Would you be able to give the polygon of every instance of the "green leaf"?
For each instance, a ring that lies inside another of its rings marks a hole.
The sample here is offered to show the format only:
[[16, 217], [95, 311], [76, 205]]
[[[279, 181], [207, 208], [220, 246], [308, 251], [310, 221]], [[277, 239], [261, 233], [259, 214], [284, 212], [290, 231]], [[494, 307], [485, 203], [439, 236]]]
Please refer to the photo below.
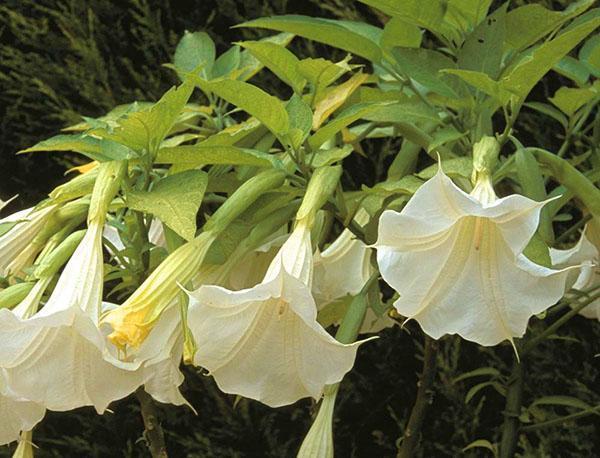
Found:
[[[248, 51], [245, 50], [240, 53], [240, 62], [239, 67], [241, 72], [236, 79], [243, 81], [247, 81], [265, 66]], [[291, 42], [294, 37], [294, 34], [284, 33], [279, 34], [264, 38], [258, 41], [265, 42], [269, 42], [281, 45], [286, 46]]]
[[585, 410], [592, 408], [589, 404], [575, 397], [559, 395], [553, 396], [546, 396], [536, 399], [530, 406], [530, 407], [542, 405], [550, 405], [570, 407]]
[[468, 404], [478, 392], [487, 387], [493, 386], [495, 382], [482, 382], [470, 388], [465, 397], [465, 404]]
[[582, 47], [579, 52], [579, 58], [582, 63], [586, 66], [591, 74], [596, 78], [600, 78], [600, 35], [596, 35], [589, 38], [586, 42]]
[[257, 150], [228, 146], [213, 145], [203, 146], [201, 143], [196, 145], [185, 145], [165, 148], [161, 148], [158, 153], [155, 163], [160, 164], [183, 164], [190, 168], [198, 167], [202, 165], [213, 164], [242, 165], [265, 167], [282, 167], [281, 162], [274, 156]]
[[449, 0], [448, 3], [447, 10], [444, 17], [445, 22], [453, 26], [453, 28], [459, 31], [466, 31], [471, 30], [486, 18], [487, 15], [492, 2], [492, 0]]
[[553, 70], [562, 75], [574, 81], [580, 86], [586, 85], [590, 75], [590, 70], [585, 64], [569, 56], [564, 56], [558, 63], [554, 65]]
[[354, 105], [344, 110], [335, 118], [322, 127], [308, 139], [309, 146], [314, 150], [318, 149], [322, 144], [333, 136], [338, 132], [352, 123], [368, 114], [376, 111], [384, 105], [377, 103], [364, 103], [360, 104]]
[[551, 117], [557, 121], [566, 129], [568, 125], [568, 121], [567, 117], [558, 110], [550, 105], [545, 103], [537, 102], [528, 102], [523, 105], [527, 107], [546, 115]]
[[430, 153], [436, 150], [438, 147], [455, 141], [466, 136], [468, 134], [465, 132], [461, 132], [457, 130], [451, 126], [447, 126], [435, 131], [432, 135], [432, 140], [427, 148], [427, 152]]
[[135, 191], [129, 191], [126, 195], [126, 200], [129, 207], [135, 210], [151, 214], [158, 218], [179, 235], [187, 240], [193, 239], [196, 231], [196, 216], [204, 195], [208, 181], [208, 175], [204, 172], [196, 170], [187, 171], [168, 176], [158, 181], [149, 192]]
[[523, 255], [533, 262], [542, 266], [550, 268], [552, 267], [552, 263], [551, 259], [548, 245], [544, 241], [540, 235], [536, 232], [523, 251]]
[[201, 66], [200, 73], [204, 78], [210, 78], [212, 73], [212, 68], [215, 61], [215, 46], [213, 41], [207, 33], [203, 32], [190, 32], [186, 31], [177, 46], [174, 56], [174, 65], [180, 75], [190, 72]]
[[451, 59], [436, 51], [421, 48], [417, 49], [413, 48], [396, 48], [391, 52], [397, 64], [396, 67], [399, 72], [413, 79], [432, 91], [447, 97], [454, 98], [459, 97], [456, 93], [444, 80], [444, 75], [439, 74], [440, 70], [454, 67], [454, 63]]
[[418, 27], [398, 17], [393, 17], [386, 23], [381, 40], [381, 46], [386, 50], [390, 50], [395, 47], [414, 48], [419, 48], [422, 40], [422, 32]]
[[293, 33], [303, 37], [335, 47], [365, 58], [373, 62], [379, 62], [381, 59], [381, 51], [378, 44], [359, 32], [353, 32], [348, 27], [348, 22], [342, 25], [328, 20], [299, 15], [283, 15], [257, 19], [240, 24], [235, 27], [250, 27], [263, 28], [285, 32]]
[[499, 370], [492, 367], [482, 367], [462, 374], [451, 381], [451, 384], [455, 384], [459, 382], [470, 378], [482, 376], [488, 376], [492, 378], [497, 378], [501, 375]]
[[[470, 179], [472, 174], [472, 159], [469, 157], [460, 157], [443, 160], [441, 166], [445, 174], [451, 177], [460, 177]], [[417, 176], [422, 179], [426, 180], [431, 178], [438, 172], [439, 166], [438, 164], [434, 164], [419, 172]]]
[[516, 50], [522, 50], [535, 43], [546, 35], [554, 31], [565, 22], [570, 19], [581, 14], [593, 4], [595, 0], [581, 0], [573, 3], [563, 11], [551, 11], [538, 4], [529, 4], [509, 11], [506, 18], [507, 24], [507, 32], [506, 41], [509, 46]]
[[580, 42], [600, 25], [599, 9], [595, 9], [581, 17], [553, 39], [544, 43], [535, 49], [507, 72], [502, 79], [502, 86], [506, 89], [516, 93], [523, 100], [539, 80], [556, 64]]
[[446, 10], [445, 2], [441, 0], [431, 0], [427, 1], [415, 0], [404, 0], [400, 1], [394, 0], [359, 0], [359, 1], [382, 11], [390, 16], [397, 17], [417, 26], [425, 28], [435, 33], [439, 33], [444, 30], [443, 21]]
[[129, 159], [136, 156], [134, 152], [128, 148], [112, 141], [100, 139], [84, 134], [76, 134], [74, 135], [58, 135], [42, 141], [31, 147], [20, 151], [18, 153], [23, 153], [43, 151], [71, 151], [79, 153], [93, 160], [101, 162]]
[[353, 152], [353, 145], [345, 145], [340, 148], [335, 148], [319, 150], [314, 153], [308, 158], [307, 162], [314, 167], [321, 167], [331, 165], [342, 160]]
[[377, 194], [385, 197], [395, 195], [413, 195], [420, 187], [425, 182], [412, 175], [408, 175], [396, 180], [387, 180], [379, 183], [372, 188], [363, 188], [363, 191], [373, 194]]
[[312, 122], [313, 113], [309, 105], [299, 96], [299, 95], [294, 94], [286, 105], [286, 109], [289, 119], [290, 127], [288, 135], [291, 144], [294, 149], [298, 149], [306, 139], [310, 133]]
[[134, 112], [118, 120], [118, 126], [112, 130], [102, 129], [93, 129], [93, 133], [107, 139], [112, 140], [126, 146], [139, 153], [156, 151], [160, 145], [177, 121], [194, 89], [192, 81], [186, 80], [182, 85], [172, 88], [163, 95], [159, 101], [154, 104], [147, 110]]
[[241, 60], [241, 54], [239, 46], [232, 46], [230, 49], [218, 57], [214, 63], [211, 76], [213, 79], [225, 77], [231, 74], [235, 70], [239, 68]]
[[549, 99], [550, 101], [569, 117], [573, 116], [577, 110], [595, 98], [599, 98], [600, 94], [590, 89], [584, 88], [574, 88], [560, 87], [553, 97]]
[[383, 103], [380, 102], [377, 109], [365, 114], [364, 119], [377, 122], [394, 123], [399, 123], [403, 122], [410, 123], [428, 121], [440, 124], [440, 119], [436, 112], [423, 103], [397, 103], [393, 102]]
[[458, 67], [462, 69], [481, 72], [486, 74], [495, 80], [500, 73], [505, 35], [506, 4], [499, 8], [489, 17], [475, 28], [468, 36], [458, 54]]
[[472, 442], [462, 449], [462, 452], [465, 452], [471, 449], [478, 448], [484, 448], [490, 450], [493, 454], [494, 457], [496, 457], [498, 453], [496, 446], [489, 441], [485, 439], [479, 439]]
[[494, 80], [484, 73], [475, 71], [456, 69], [445, 69], [441, 72], [452, 74], [457, 76], [461, 79], [475, 88], [491, 96], [503, 104], [507, 103], [511, 96], [513, 95], [511, 91], [503, 87], [498, 81]]
[[235, 106], [245, 111], [255, 117], [277, 136], [280, 137], [287, 133], [289, 126], [288, 116], [285, 107], [281, 101], [277, 98], [268, 94], [260, 88], [241, 81], [229, 80], [219, 80], [207, 81], [196, 77], [194, 81], [203, 91], [213, 93]]
[[248, 41], [237, 43], [242, 47], [247, 50], [266, 67], [270, 70], [280, 79], [291, 87], [296, 93], [300, 94], [306, 82], [304, 78], [297, 72], [297, 68], [299, 60], [294, 54], [281, 45], [274, 43], [262, 41]]

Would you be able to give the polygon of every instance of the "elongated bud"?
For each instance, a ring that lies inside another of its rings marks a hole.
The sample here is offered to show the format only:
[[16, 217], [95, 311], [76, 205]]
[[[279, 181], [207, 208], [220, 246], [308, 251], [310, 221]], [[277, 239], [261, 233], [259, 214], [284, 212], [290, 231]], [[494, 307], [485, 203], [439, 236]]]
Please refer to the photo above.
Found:
[[341, 176], [342, 170], [341, 166], [318, 167], [314, 172], [309, 182], [304, 198], [296, 216], [296, 221], [306, 220], [308, 225], [311, 226], [318, 210], [325, 204], [327, 200], [334, 192]]
[[64, 240], [51, 252], [43, 258], [34, 271], [34, 275], [37, 279], [54, 275], [67, 261], [71, 256], [85, 235], [85, 229], [71, 234]]
[[21, 302], [27, 295], [31, 290], [35, 283], [33, 282], [21, 282], [10, 286], [0, 291], [0, 309], [5, 308], [11, 309]]
[[339, 384], [335, 385], [326, 387], [324, 396], [319, 407], [318, 413], [310, 429], [302, 443], [301, 447], [296, 458], [334, 458], [333, 431], [333, 413]]
[[274, 169], [261, 172], [241, 185], [219, 208], [205, 225], [203, 230], [219, 233], [241, 214], [255, 201], [263, 194], [281, 186], [285, 179], [285, 172]]
[[471, 194], [483, 203], [487, 204], [496, 200], [496, 195], [493, 189], [492, 180], [492, 174], [497, 162], [500, 149], [500, 145], [495, 137], [484, 136], [481, 140], [474, 145], [473, 154], [473, 169], [471, 178], [474, 188]]
[[93, 188], [88, 215], [88, 225], [95, 221], [104, 221], [107, 211], [112, 200], [119, 190], [123, 177], [126, 171], [126, 161], [112, 161], [103, 163], [98, 166], [99, 172]]
[[56, 202], [61, 202], [70, 200], [90, 194], [93, 190], [94, 184], [99, 174], [99, 166], [90, 171], [81, 175], [79, 175], [67, 182], [57, 187], [51, 192], [49, 193], [49, 197]]

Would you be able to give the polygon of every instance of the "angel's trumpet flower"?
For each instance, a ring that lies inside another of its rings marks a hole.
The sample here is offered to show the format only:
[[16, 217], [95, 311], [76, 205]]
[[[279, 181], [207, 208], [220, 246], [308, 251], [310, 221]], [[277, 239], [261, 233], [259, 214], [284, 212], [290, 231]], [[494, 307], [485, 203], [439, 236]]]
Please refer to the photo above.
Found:
[[455, 185], [441, 170], [418, 190], [400, 213], [388, 210], [380, 218], [378, 240], [376, 244], [378, 262], [382, 276], [401, 296], [393, 305], [401, 315], [416, 320], [427, 334], [436, 339], [445, 334], [459, 334], [465, 339], [489, 346], [524, 335], [530, 317], [545, 310], [562, 297], [568, 271], [551, 269], [535, 264], [522, 254], [537, 228], [541, 209], [546, 202], [536, 202], [519, 194], [497, 199], [490, 178], [491, 165], [485, 163], [495, 161], [499, 148], [495, 139], [487, 137], [475, 146], [474, 157], [475, 186], [471, 194], [467, 194]]

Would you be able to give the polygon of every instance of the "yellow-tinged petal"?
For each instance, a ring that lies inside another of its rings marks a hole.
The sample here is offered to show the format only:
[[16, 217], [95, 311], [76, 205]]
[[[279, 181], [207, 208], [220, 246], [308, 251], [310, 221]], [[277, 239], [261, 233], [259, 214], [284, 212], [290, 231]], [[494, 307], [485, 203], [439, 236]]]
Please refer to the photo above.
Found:
[[140, 346], [154, 326], [156, 321], [165, 308], [175, 299], [180, 292], [179, 284], [184, 284], [191, 280], [200, 267], [209, 248], [215, 238], [211, 232], [204, 232], [195, 239], [181, 246], [167, 257], [126, 301], [123, 305], [103, 315], [102, 322], [110, 325], [113, 330], [109, 337], [112, 343], [124, 351], [130, 346], [136, 348]]

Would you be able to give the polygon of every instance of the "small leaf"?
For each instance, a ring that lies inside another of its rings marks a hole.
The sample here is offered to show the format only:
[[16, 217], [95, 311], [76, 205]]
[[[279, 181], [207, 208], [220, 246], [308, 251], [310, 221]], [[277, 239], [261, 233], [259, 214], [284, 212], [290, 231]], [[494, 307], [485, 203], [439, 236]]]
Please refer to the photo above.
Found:
[[344, 83], [329, 89], [316, 105], [314, 111], [312, 122], [312, 129], [317, 130], [329, 116], [341, 106], [355, 90], [367, 80], [368, 76], [367, 74], [359, 73], [354, 75]]
[[308, 142], [311, 148], [315, 150], [319, 148], [322, 144], [333, 136], [338, 132], [352, 123], [370, 113], [372, 113], [381, 108], [382, 104], [376, 103], [372, 104], [367, 103], [354, 105], [344, 110], [334, 119], [321, 128], [310, 137], [309, 136]]
[[465, 399], [465, 404], [468, 404], [473, 397], [480, 391], [485, 388], [494, 385], [494, 382], [483, 382], [474, 386], [468, 391], [466, 396]]
[[543, 103], [539, 102], [528, 102], [523, 105], [534, 110], [551, 117], [557, 121], [566, 129], [568, 125], [568, 120], [565, 115], [555, 108], [548, 104]]
[[[460, 177], [470, 179], [472, 174], [472, 159], [468, 157], [460, 157], [443, 160], [441, 166], [445, 174], [451, 177]], [[417, 176], [422, 179], [427, 180], [433, 177], [438, 172], [439, 166], [438, 164], [434, 164], [420, 171]]]
[[595, 98], [600, 98], [600, 94], [590, 89], [584, 88], [574, 88], [560, 87], [552, 98], [548, 99], [569, 117], [573, 116], [577, 110]]
[[600, 76], [600, 35], [595, 35], [588, 39], [585, 43], [581, 48], [578, 55], [581, 62], [586, 66], [589, 71], [594, 77], [599, 78]]
[[345, 145], [340, 148], [334, 148], [316, 151], [313, 155], [308, 158], [306, 161], [314, 167], [321, 167], [333, 164], [342, 160], [353, 152], [353, 145]]
[[200, 73], [204, 78], [210, 78], [212, 73], [212, 68], [215, 61], [215, 46], [213, 41], [207, 33], [203, 32], [190, 32], [186, 31], [177, 46], [174, 56], [174, 63], [175, 67], [180, 74], [188, 73], [201, 66]]
[[585, 64], [567, 55], [561, 59], [558, 63], [554, 65], [553, 70], [562, 75], [570, 79], [580, 86], [584, 86], [587, 82], [590, 76], [590, 70]]
[[204, 172], [196, 170], [187, 171], [168, 176], [158, 181], [149, 192], [135, 191], [129, 191], [126, 195], [127, 204], [132, 209], [154, 215], [179, 235], [187, 240], [193, 239], [196, 231], [196, 216], [204, 195], [208, 181], [208, 175]]
[[241, 46], [246, 49], [267, 68], [273, 72], [276, 76], [291, 87], [296, 93], [300, 94], [306, 82], [297, 71], [299, 60], [294, 54], [284, 47], [275, 43], [263, 41], [248, 41], [237, 43]]
[[495, 458], [498, 454], [497, 447], [489, 441], [485, 439], [479, 439], [472, 442], [462, 449], [462, 452], [465, 452], [471, 449], [476, 448], [484, 448], [490, 450]]
[[232, 46], [230, 49], [218, 57], [214, 63], [211, 76], [214, 79], [225, 77], [231, 74], [235, 70], [239, 68], [241, 60], [241, 54], [239, 46]]
[[290, 125], [290, 129], [288, 134], [291, 144], [294, 149], [298, 149], [306, 139], [310, 133], [312, 123], [313, 113], [309, 105], [298, 95], [294, 94], [286, 106], [286, 110], [288, 114]]
[[444, 81], [444, 75], [439, 73], [440, 70], [454, 67], [454, 63], [451, 59], [436, 51], [422, 48], [417, 49], [411, 48], [395, 48], [392, 52], [398, 71], [413, 79], [421, 84], [431, 91], [447, 97], [454, 98], [458, 97], [457, 93]]
[[500, 375], [500, 371], [492, 367], [482, 367], [462, 374], [451, 381], [452, 384], [455, 384], [459, 382], [470, 378], [482, 376], [488, 376], [492, 378], [498, 378]]

